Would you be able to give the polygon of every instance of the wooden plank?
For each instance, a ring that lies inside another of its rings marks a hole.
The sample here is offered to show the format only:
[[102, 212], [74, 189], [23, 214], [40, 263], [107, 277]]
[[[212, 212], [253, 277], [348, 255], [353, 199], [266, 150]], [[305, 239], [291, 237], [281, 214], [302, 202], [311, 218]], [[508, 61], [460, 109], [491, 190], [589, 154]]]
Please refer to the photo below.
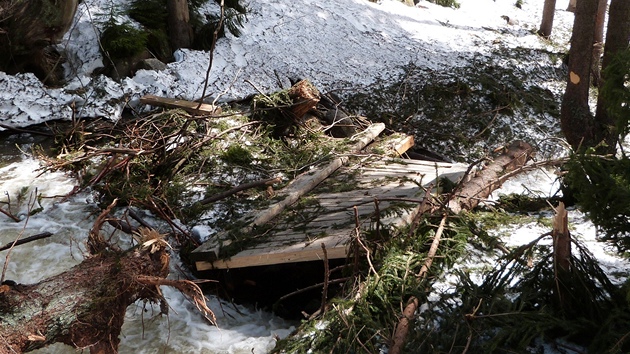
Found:
[[323, 251], [321, 247], [322, 242], [326, 245], [327, 259], [338, 259], [346, 257], [348, 245], [327, 240], [317, 240], [307, 247], [300, 245], [289, 246], [272, 252], [261, 252], [258, 250], [252, 250], [244, 251], [234, 256], [229, 259], [219, 260], [213, 262], [203, 261], [197, 261], [195, 264], [198, 271], [214, 269], [228, 269], [284, 263], [291, 263], [320, 260], [323, 259]]
[[398, 155], [398, 156], [402, 156], [405, 153], [412, 147], [414, 146], [414, 137], [412, 136], [406, 136], [401, 140], [397, 142], [394, 146], [394, 149]]
[[[327, 178], [334, 172], [344, 165], [349, 161], [349, 155], [343, 155], [338, 157], [322, 168], [312, 173], [300, 175], [282, 190], [278, 192], [282, 199], [278, 202], [269, 206], [263, 211], [257, 211], [254, 215], [254, 219], [245, 227], [240, 232], [244, 234], [250, 233], [254, 226], [264, 225], [276, 217], [288, 207], [296, 202], [304, 195], [309, 192]], [[377, 137], [385, 128], [384, 123], [375, 123], [368, 127], [361, 133], [355, 136], [356, 141], [349, 152], [356, 154], [358, 153]], [[197, 258], [207, 253], [209, 257], [216, 257], [223, 242], [219, 236], [215, 239], [204, 243], [191, 253], [191, 257]]]
[[214, 106], [210, 104], [202, 103], [200, 106], [198, 102], [196, 102], [179, 99], [168, 98], [151, 95], [146, 95], [140, 98], [140, 103], [149, 105], [170, 108], [180, 108], [190, 113], [194, 114], [217, 115], [221, 114], [222, 111], [220, 107]]
[[[308, 221], [299, 222], [280, 219], [274, 230], [271, 230], [266, 241], [240, 252], [228, 259], [219, 260], [215, 257], [217, 249], [199, 248], [194, 252], [199, 252], [194, 258], [198, 270], [234, 268], [317, 260], [323, 257], [320, 243], [324, 243], [330, 259], [346, 257], [347, 245], [351, 242], [355, 226], [353, 207], [357, 206], [362, 229], [369, 229], [373, 223], [371, 216], [375, 211], [374, 199], [399, 198], [420, 200], [424, 192], [418, 183], [426, 186], [433, 182], [436, 175], [457, 177], [468, 167], [464, 165], [407, 160], [394, 158], [376, 161], [367, 161], [363, 160], [363, 164], [340, 168], [338, 174], [343, 177], [344, 173], [359, 173], [354, 176], [358, 184], [354, 190], [334, 193], [326, 192], [313, 195], [319, 202], [311, 207], [294, 210], [291, 215], [302, 212]], [[411, 221], [413, 205], [387, 217], [381, 217], [381, 223], [396, 225]], [[295, 181], [282, 191], [290, 195], [308, 184], [307, 191], [312, 189], [313, 174], [304, 175], [305, 181]], [[396, 202], [380, 200], [379, 207], [381, 211], [391, 208]], [[249, 220], [258, 219], [253, 223], [257, 225], [262, 213], [258, 212]], [[429, 178], [420, 178], [427, 174]], [[300, 197], [304, 193], [297, 193]], [[244, 231], [250, 229], [245, 226]]]

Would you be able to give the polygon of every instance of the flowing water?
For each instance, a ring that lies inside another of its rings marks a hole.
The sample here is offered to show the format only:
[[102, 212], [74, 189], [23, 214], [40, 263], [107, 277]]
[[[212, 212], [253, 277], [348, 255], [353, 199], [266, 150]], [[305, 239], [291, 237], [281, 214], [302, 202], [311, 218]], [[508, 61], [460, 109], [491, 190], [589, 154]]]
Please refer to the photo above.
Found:
[[[0, 252], [0, 264], [7, 264], [6, 278], [21, 283], [30, 284], [60, 273], [81, 262], [86, 249], [84, 242], [98, 212], [93, 196], [88, 192], [81, 193], [67, 200], [63, 198], [77, 185], [77, 181], [62, 172], [42, 173], [40, 162], [24, 154], [33, 138], [27, 135], [14, 135], [1, 139], [0, 144], [0, 208], [20, 218], [19, 223], [0, 213], [0, 246], [10, 242], [19, 236], [24, 237], [45, 232], [53, 233], [51, 237], [15, 247], [6, 263], [7, 251]], [[129, 307], [121, 335], [120, 353], [267, 353], [273, 348], [277, 337], [284, 338], [293, 330], [293, 324], [266, 312], [231, 304], [209, 296], [207, 305], [216, 313], [218, 326], [213, 326], [206, 322], [193, 305], [177, 291], [167, 287], [161, 287], [170, 307], [169, 316], [160, 315], [159, 306], [145, 306], [140, 302]], [[60, 343], [40, 350], [35, 353], [76, 353], [75, 349]], [[181, 278], [182, 263], [173, 255], [171, 262], [171, 278]], [[30, 211], [42, 210], [29, 217]], [[124, 242], [125, 235], [120, 233], [120, 239]], [[23, 144], [16, 148], [16, 142]], [[10, 199], [10, 207], [6, 204]]]

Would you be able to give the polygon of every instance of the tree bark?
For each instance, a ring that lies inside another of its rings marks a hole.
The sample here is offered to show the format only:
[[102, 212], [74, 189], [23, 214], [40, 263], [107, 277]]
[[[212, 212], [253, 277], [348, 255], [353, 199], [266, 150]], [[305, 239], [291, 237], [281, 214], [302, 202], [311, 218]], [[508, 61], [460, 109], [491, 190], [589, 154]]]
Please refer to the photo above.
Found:
[[[624, 0], [611, 0], [608, 23], [608, 29], [604, 49], [604, 54], [602, 62], [602, 68], [605, 69], [619, 52], [628, 49], [628, 45], [630, 36], [630, 1]], [[608, 104], [605, 98], [600, 94], [598, 98], [595, 121], [601, 126], [600, 130], [609, 131], [605, 141], [609, 147], [610, 152], [614, 151], [618, 137], [618, 133], [615, 128], [615, 119], [608, 114]], [[606, 79], [605, 72], [602, 77], [601, 83], [598, 87], [600, 88], [600, 93]], [[613, 83], [621, 89], [623, 88], [624, 82], [621, 81]]]
[[42, 80], [46, 78], [57, 65], [58, 53], [51, 50], [44, 50], [51, 45], [58, 43], [71, 26], [77, 7], [78, 0], [32, 0], [26, 1], [0, 0], [0, 52], [0, 70], [5, 71], [10, 74], [27, 71], [35, 73]]
[[297, 122], [309, 111], [315, 108], [320, 100], [320, 94], [316, 87], [307, 80], [301, 80], [288, 90], [288, 94], [293, 103], [288, 112], [289, 118]]
[[563, 99], [561, 109], [561, 128], [569, 144], [576, 150], [581, 146], [586, 147], [594, 146], [601, 141], [602, 134], [595, 125], [588, 103], [593, 52], [597, 12], [600, 0], [580, 0], [577, 5], [569, 54], [569, 73], [566, 90]]
[[6, 287], [0, 295], [0, 353], [20, 353], [44, 347], [55, 342], [61, 342], [77, 348], [91, 348], [92, 352], [107, 353], [116, 353], [119, 342], [119, 337], [127, 307], [139, 299], [146, 299], [154, 302], [163, 301], [155, 285], [137, 281], [140, 274], [164, 278], [168, 273], [168, 255], [165, 246], [153, 254], [150, 249], [139, 250], [122, 255], [113, 253], [100, 255], [88, 258], [78, 265], [65, 272], [36, 284], [28, 285], [18, 284]]
[[577, 0], [570, 0], [569, 4], [566, 11], [571, 12], [576, 12], [576, 6]]
[[544, 38], [549, 38], [552, 32], [554, 15], [555, 15], [556, 0], [545, 0], [543, 10], [541, 25], [539, 31], [538, 29], [538, 34]]
[[594, 85], [599, 87], [601, 83], [601, 72], [600, 65], [601, 57], [603, 52], [604, 40], [604, 28], [606, 12], [607, 8], [608, 0], [600, 0], [599, 2], [597, 14], [596, 19], [594, 40], [592, 56], [592, 66], [591, 70], [592, 74], [592, 78]]
[[[472, 179], [463, 183], [459, 193], [448, 202], [448, 208], [456, 214], [464, 210], [471, 210], [478, 205], [479, 201], [486, 198], [495, 190], [500, 187], [507, 178], [506, 173], [513, 171], [525, 165], [533, 153], [533, 148], [524, 141], [515, 141]], [[408, 300], [401, 317], [395, 329], [389, 349], [389, 354], [396, 354], [403, 353], [405, 341], [409, 330], [413, 325], [415, 313], [419, 305], [418, 299], [412, 296]], [[448, 216], [444, 215], [437, 230], [425, 263], [417, 276], [421, 278], [425, 277], [437, 252], [440, 240]], [[431, 211], [427, 203], [422, 203], [414, 212], [415, 216], [411, 224], [412, 229], [419, 223], [419, 219], [424, 212]]]
[[478, 205], [480, 201], [486, 199], [491, 193], [502, 185], [506, 178], [506, 173], [513, 171], [520, 167], [524, 166], [531, 157], [533, 153], [533, 148], [527, 143], [523, 141], [515, 141], [507, 147], [500, 155], [496, 157], [474, 177], [469, 181], [464, 183], [458, 193], [448, 203], [448, 207], [452, 212], [457, 213], [463, 210], [471, 210]]
[[191, 25], [189, 23], [190, 19], [188, 5], [188, 0], [167, 0], [168, 22], [169, 34], [171, 46], [173, 51], [182, 48], [189, 48], [193, 41], [193, 33]]

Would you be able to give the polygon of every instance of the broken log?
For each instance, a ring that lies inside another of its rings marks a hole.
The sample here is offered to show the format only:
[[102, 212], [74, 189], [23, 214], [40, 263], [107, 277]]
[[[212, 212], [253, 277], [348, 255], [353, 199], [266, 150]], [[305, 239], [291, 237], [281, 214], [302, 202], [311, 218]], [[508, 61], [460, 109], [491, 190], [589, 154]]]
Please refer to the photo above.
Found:
[[[459, 192], [451, 197], [447, 205], [451, 212], [457, 214], [465, 210], [469, 211], [476, 207], [482, 199], [487, 198], [492, 192], [500, 187], [512, 175], [507, 173], [524, 166], [533, 154], [533, 148], [528, 143], [521, 141], [516, 141], [503, 149], [502, 153], [480, 171], [471, 179], [460, 184]], [[398, 354], [402, 353], [407, 334], [411, 325], [413, 325], [413, 317], [419, 305], [418, 299], [412, 296], [408, 301], [403, 311], [403, 315], [396, 326], [389, 352], [391, 354]], [[425, 277], [439, 246], [440, 238], [446, 219], [445, 215], [437, 230], [426, 261], [417, 277]], [[432, 210], [428, 203], [421, 203], [414, 212], [414, 217], [412, 223], [412, 228], [417, 224], [423, 213]]]
[[452, 199], [448, 202], [448, 206], [451, 211], [456, 214], [464, 210], [472, 210], [483, 200], [487, 198], [493, 191], [497, 189], [504, 183], [506, 179], [512, 176], [507, 173], [525, 165], [528, 160], [533, 156], [533, 149], [530, 144], [523, 141], [516, 141], [501, 150], [503, 152], [496, 157], [470, 180], [462, 184], [460, 189]]
[[556, 214], [553, 220], [553, 228], [552, 235], [553, 239], [555, 264], [558, 270], [558, 271], [569, 272], [571, 268], [571, 238], [568, 226], [568, 213], [563, 202], [560, 202], [558, 206], [555, 210]]
[[278, 215], [290, 205], [296, 202], [304, 195], [310, 191], [343, 165], [347, 163], [350, 155], [358, 153], [383, 131], [385, 127], [383, 123], [376, 123], [369, 127], [357, 138], [358, 140], [350, 150], [348, 155], [337, 157], [325, 167], [313, 173], [307, 173], [300, 176], [277, 194], [283, 199], [279, 202], [271, 206], [264, 212], [259, 214], [251, 223], [252, 227], [264, 225]]
[[140, 102], [143, 104], [154, 106], [169, 108], [180, 108], [191, 114], [206, 115], [218, 115], [222, 113], [221, 108], [210, 104], [195, 102], [179, 99], [168, 98], [151, 95], [146, 95], [140, 98]]
[[280, 183], [281, 179], [279, 177], [256, 181], [243, 184], [235, 187], [229, 190], [203, 199], [195, 203], [199, 205], [206, 205], [214, 202], [228, 197], [241, 191], [253, 188], [264, 186], [271, 186], [274, 184]]
[[571, 238], [568, 226], [568, 214], [563, 202], [560, 202], [558, 206], [555, 210], [555, 216], [553, 220], [553, 229], [551, 233], [553, 240], [553, 251], [554, 269], [557, 287], [556, 288], [559, 305], [564, 308], [566, 299], [569, 295], [567, 293], [568, 289], [561, 284], [571, 272]]
[[307, 80], [301, 80], [290, 88], [288, 91], [288, 95], [293, 103], [289, 111], [291, 118], [297, 122], [309, 111], [315, 108], [320, 99], [320, 92]]
[[119, 337], [127, 307], [139, 299], [145, 299], [153, 302], [164, 301], [155, 285], [142, 283], [136, 279], [140, 276], [154, 276], [162, 278], [167, 277], [169, 256], [166, 252], [166, 246], [153, 253], [151, 248], [141, 248], [125, 254], [107, 253], [88, 258], [78, 265], [65, 272], [32, 285], [15, 284], [0, 294], [0, 340], [0, 353], [20, 353], [44, 347], [53, 343], [59, 342], [81, 349], [90, 348], [92, 353], [116, 353], [119, 342]]
[[206, 307], [203, 295], [197, 285], [189, 281], [166, 280], [169, 270], [168, 244], [157, 231], [142, 228], [138, 236], [140, 244], [130, 250], [117, 252], [115, 247], [106, 243], [99, 231], [115, 203], [114, 202], [98, 216], [88, 239], [88, 249], [95, 253], [73, 268], [35, 284], [18, 284], [7, 280], [0, 287], [0, 353], [22, 353], [60, 342], [79, 349], [89, 349], [92, 354], [116, 354], [127, 307], [140, 299], [155, 303], [159, 302], [164, 313], [169, 308], [157, 287], [162, 285], [173, 286], [188, 295], [209, 320], [214, 322], [212, 311]]

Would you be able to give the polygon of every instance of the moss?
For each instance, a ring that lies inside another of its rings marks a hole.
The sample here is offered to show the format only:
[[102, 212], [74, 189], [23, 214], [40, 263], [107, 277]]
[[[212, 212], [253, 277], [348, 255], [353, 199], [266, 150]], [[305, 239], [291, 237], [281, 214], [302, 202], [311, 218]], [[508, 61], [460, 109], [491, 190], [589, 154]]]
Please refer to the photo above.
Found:
[[232, 144], [221, 156], [222, 159], [227, 162], [243, 166], [249, 165], [254, 159], [250, 151], [242, 146], [240, 145]]

